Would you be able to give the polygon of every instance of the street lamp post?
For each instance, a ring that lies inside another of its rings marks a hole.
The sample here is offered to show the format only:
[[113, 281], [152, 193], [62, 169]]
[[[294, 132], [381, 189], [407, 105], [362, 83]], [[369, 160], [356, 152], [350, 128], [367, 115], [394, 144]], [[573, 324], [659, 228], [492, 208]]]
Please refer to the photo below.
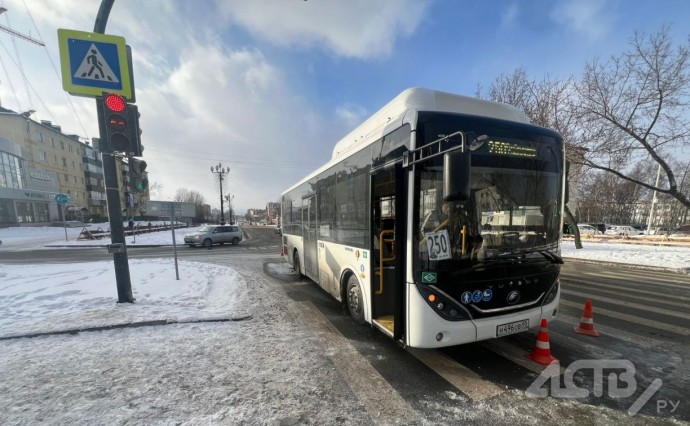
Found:
[[220, 162], [217, 166], [211, 166], [211, 172], [218, 175], [218, 177], [220, 188], [220, 194], [221, 216], [221, 224], [225, 224], [224, 216], [223, 195], [223, 182], [225, 175], [229, 173], [230, 167], [224, 168]]

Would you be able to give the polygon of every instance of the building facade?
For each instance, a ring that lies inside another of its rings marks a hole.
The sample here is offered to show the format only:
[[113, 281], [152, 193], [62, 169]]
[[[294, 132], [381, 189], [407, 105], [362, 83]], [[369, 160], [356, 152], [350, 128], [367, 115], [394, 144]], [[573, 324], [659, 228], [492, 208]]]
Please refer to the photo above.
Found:
[[[30, 118], [30, 112], [22, 114], [0, 107], [0, 226], [10, 226], [45, 223], [64, 220], [106, 219], [107, 215], [106, 197], [101, 154], [98, 147], [82, 140], [76, 135], [63, 134], [61, 127], [48, 121], [36, 121]], [[128, 186], [120, 185], [120, 197], [123, 208], [128, 205], [124, 201], [133, 197], [142, 206], [148, 198], [147, 192], [131, 197], [125, 193]], [[121, 159], [117, 159], [118, 182], [128, 183], [127, 163]], [[59, 209], [55, 201], [56, 193], [68, 194], [70, 201]]]

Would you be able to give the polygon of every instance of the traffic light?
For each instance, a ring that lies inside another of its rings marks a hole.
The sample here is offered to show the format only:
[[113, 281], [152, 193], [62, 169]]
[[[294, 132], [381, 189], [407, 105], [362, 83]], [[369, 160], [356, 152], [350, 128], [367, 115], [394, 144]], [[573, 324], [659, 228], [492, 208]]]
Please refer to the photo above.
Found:
[[141, 142], [141, 135], [142, 131], [139, 126], [139, 118], [141, 114], [138, 111], [138, 106], [130, 104], [128, 108], [128, 120], [130, 124], [130, 131], [131, 149], [128, 153], [128, 155], [136, 157], [142, 157], [144, 148]]
[[117, 94], [111, 93], [104, 95], [101, 99], [103, 107], [106, 132], [106, 137], [107, 147], [112, 151], [125, 153], [131, 156], [141, 156], [143, 149], [140, 142], [139, 115], [137, 106], [128, 104], [125, 98]]
[[144, 160], [140, 160], [135, 158], [129, 158], [129, 166], [130, 176], [133, 192], [144, 192], [148, 187], [148, 180], [145, 174], [147, 164]]

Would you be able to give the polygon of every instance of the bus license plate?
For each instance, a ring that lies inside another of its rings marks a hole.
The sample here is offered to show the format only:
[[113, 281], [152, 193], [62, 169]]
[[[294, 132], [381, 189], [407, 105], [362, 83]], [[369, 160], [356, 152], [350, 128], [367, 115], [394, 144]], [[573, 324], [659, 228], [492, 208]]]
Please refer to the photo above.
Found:
[[518, 333], [529, 330], [529, 319], [519, 321], [505, 324], [497, 326], [497, 331], [496, 333], [497, 337]]

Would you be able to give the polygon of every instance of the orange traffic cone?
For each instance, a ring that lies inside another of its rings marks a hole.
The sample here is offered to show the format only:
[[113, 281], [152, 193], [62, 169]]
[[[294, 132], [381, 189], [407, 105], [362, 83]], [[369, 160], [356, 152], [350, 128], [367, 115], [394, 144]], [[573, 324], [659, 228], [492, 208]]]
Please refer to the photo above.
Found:
[[546, 319], [542, 319], [534, 351], [528, 355], [530, 359], [542, 365], [548, 365], [559, 360], [555, 358], [551, 355], [550, 349], [548, 328]]
[[575, 332], [581, 334], [598, 337], [599, 334], [594, 327], [592, 302], [589, 298], [586, 301], [584, 310], [581, 319], [579, 327], [574, 327]]

